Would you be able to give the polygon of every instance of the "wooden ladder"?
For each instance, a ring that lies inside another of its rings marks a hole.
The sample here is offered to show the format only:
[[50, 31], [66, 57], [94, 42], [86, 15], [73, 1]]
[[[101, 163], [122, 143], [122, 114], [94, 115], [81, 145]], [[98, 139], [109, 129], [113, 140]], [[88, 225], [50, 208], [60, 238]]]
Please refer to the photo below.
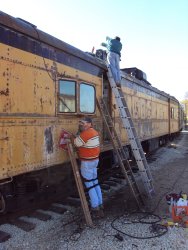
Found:
[[137, 203], [138, 207], [142, 210], [142, 209], [144, 205], [144, 201], [141, 193], [134, 177], [131, 166], [130, 165], [128, 159], [127, 161], [126, 153], [121, 140], [117, 133], [113, 124], [113, 121], [109, 113], [103, 98], [102, 100], [102, 97], [100, 101], [97, 100], [97, 106], [100, 112], [102, 117], [108, 133], [110, 137], [111, 142], [118, 159], [119, 165], [120, 166], [125, 179], [126, 179], [130, 189]]
[[77, 163], [74, 151], [73, 146], [71, 142], [68, 142], [67, 144], [68, 152], [70, 159], [73, 171], [74, 176], [76, 183], [79, 194], [80, 200], [81, 200], [81, 204], [84, 214], [86, 222], [86, 223], [89, 227], [93, 227], [94, 226], [92, 220], [88, 205], [84, 190], [83, 183], [82, 185], [82, 180], [80, 174], [79, 168]]

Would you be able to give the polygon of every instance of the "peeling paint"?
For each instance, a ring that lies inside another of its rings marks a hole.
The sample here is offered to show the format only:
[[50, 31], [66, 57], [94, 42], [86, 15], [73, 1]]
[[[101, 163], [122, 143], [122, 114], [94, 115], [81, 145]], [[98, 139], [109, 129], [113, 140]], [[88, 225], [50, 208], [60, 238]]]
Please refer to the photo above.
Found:
[[7, 87], [6, 90], [0, 90], [0, 95], [10, 96], [9, 95], [9, 89]]
[[9, 139], [8, 135], [7, 137], [1, 138], [0, 139], [0, 140], [4, 140], [8, 141]]
[[46, 127], [44, 135], [45, 137], [46, 150], [48, 154], [54, 153], [53, 152], [53, 139], [51, 127], [47, 128]]
[[41, 109], [43, 112], [43, 100], [44, 99], [40, 98], [40, 103]]

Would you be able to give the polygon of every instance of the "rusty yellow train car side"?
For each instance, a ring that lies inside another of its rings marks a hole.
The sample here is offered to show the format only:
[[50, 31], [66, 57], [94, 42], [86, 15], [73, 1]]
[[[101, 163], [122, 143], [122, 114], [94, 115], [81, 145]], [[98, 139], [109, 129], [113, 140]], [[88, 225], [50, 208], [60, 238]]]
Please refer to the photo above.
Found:
[[[1, 53], [0, 62], [0, 181], [0, 211], [4, 210], [1, 206], [1, 200], [10, 199], [10, 203], [19, 203], [25, 193], [35, 194], [37, 191], [42, 192], [51, 185], [59, 185], [62, 189], [65, 196], [70, 192], [72, 187], [70, 162], [67, 153], [59, 149], [59, 139], [62, 128], [76, 134], [80, 118], [87, 115], [93, 119], [95, 128], [100, 132], [102, 154], [100, 161], [104, 168], [111, 167], [113, 160], [113, 151], [100, 114], [96, 107], [96, 98], [104, 97], [114, 122], [115, 127], [125, 146], [130, 147], [125, 130], [122, 126], [118, 111], [106, 74], [107, 69], [104, 61], [100, 60], [94, 55], [89, 55], [37, 29], [36, 26], [25, 21], [0, 12], [0, 49]], [[179, 117], [179, 104], [176, 99], [138, 79], [127, 74], [122, 69], [122, 88], [137, 131], [145, 151], [154, 149], [170, 135], [176, 133], [180, 130]]]
[[[16, 20], [14, 25], [18, 25], [17, 31], [13, 30], [10, 16], [5, 15], [1, 18], [6, 18], [5, 26], [1, 26], [1, 37], [3, 40], [0, 45], [1, 55], [1, 102], [0, 111], [1, 117], [0, 121], [1, 137], [0, 143], [2, 151], [1, 154], [1, 164], [0, 179], [11, 177], [23, 173], [39, 169], [67, 161], [67, 154], [62, 152], [58, 147], [58, 141], [60, 133], [62, 127], [73, 132], [77, 126], [79, 116], [87, 114], [96, 116], [96, 126], [99, 126], [97, 119], [98, 114], [95, 108], [95, 100], [96, 96], [101, 96], [102, 86], [102, 71], [104, 67], [96, 60], [87, 56], [84, 58], [79, 58], [79, 53], [83, 56], [78, 50], [73, 51], [72, 47], [58, 41], [53, 42], [53, 46], [49, 44], [53, 38], [43, 34], [30, 25], [26, 24], [22, 21]], [[70, 104], [67, 102], [66, 95], [63, 91], [73, 91], [70, 93], [67, 92], [67, 96], [71, 97]], [[64, 98], [70, 107], [64, 105], [62, 98]], [[90, 106], [89, 101], [93, 103]]]
[[[18, 204], [23, 199], [23, 195], [29, 192], [33, 194], [47, 190], [49, 186], [61, 183], [64, 185], [63, 194], [67, 195], [71, 189], [71, 178], [68, 178], [71, 174], [70, 162], [67, 153], [63, 151], [59, 148], [59, 139], [62, 127], [63, 129], [76, 133], [79, 119], [85, 115], [90, 115], [94, 120], [95, 126], [99, 131], [102, 126], [102, 122], [99, 116], [99, 112], [96, 108], [96, 97], [102, 96], [102, 78], [103, 72], [107, 67], [96, 59], [73, 47], [47, 34], [40, 31], [34, 26], [24, 21], [10, 16], [0, 11], [0, 49], [1, 53], [0, 64], [0, 155], [1, 161], [0, 166], [0, 206], [7, 200], [6, 210], [13, 204]], [[3, 204], [0, 212], [5, 210]]]
[[[179, 132], [182, 128], [182, 122], [183, 121], [179, 122], [180, 117], [179, 112], [179, 104], [178, 100], [168, 94], [153, 87], [149, 84], [139, 80], [126, 74], [122, 71], [122, 88], [123, 88], [125, 97], [139, 137], [142, 142], [142, 146], [147, 145], [144, 149], [147, 152], [149, 144], [150, 146], [150, 150], [156, 148], [160, 145], [164, 144], [168, 139], [170, 135], [174, 135]], [[118, 109], [113, 109], [113, 116], [116, 117], [115, 121], [117, 130], [119, 134], [126, 144], [129, 144], [127, 136], [125, 131], [121, 124], [121, 120], [118, 116]], [[112, 103], [112, 107], [116, 106], [114, 97]]]

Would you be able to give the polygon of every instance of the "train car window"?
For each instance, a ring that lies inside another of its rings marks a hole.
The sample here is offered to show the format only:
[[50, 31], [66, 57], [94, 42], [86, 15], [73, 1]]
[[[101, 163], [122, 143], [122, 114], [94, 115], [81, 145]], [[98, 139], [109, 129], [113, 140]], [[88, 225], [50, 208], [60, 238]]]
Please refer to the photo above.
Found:
[[174, 119], [174, 108], [171, 108], [171, 119]]
[[95, 111], [95, 88], [92, 86], [87, 84], [81, 83], [80, 86], [80, 112], [85, 113], [94, 113]]
[[59, 103], [59, 112], [70, 113], [76, 112], [76, 82], [72, 81], [64, 80], [60, 80], [59, 83], [59, 97], [58, 95]]

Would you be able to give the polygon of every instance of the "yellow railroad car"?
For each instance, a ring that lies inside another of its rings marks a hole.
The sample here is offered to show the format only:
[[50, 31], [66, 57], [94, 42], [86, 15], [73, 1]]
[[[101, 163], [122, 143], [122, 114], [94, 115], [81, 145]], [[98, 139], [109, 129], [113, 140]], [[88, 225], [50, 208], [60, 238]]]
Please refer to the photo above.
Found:
[[[38, 193], [43, 193], [46, 189], [50, 195], [55, 193], [58, 188], [53, 188], [56, 184], [64, 197], [71, 193], [73, 183], [69, 158], [67, 154], [59, 148], [59, 138], [62, 128], [76, 134], [79, 119], [86, 115], [93, 119], [95, 128], [100, 131], [102, 152], [100, 161], [102, 167], [110, 166], [114, 160], [112, 147], [99, 112], [96, 107], [96, 98], [104, 97], [114, 121], [115, 126], [125, 145], [129, 146], [126, 133], [122, 127], [117, 107], [108, 82], [105, 63], [95, 55], [84, 52], [37, 29], [35, 25], [18, 18], [13, 17], [0, 11], [0, 134], [0, 212], [11, 210], [18, 206], [23, 199], [23, 195], [27, 194], [28, 203]], [[169, 136], [178, 132], [181, 128], [179, 102], [173, 97], [153, 87], [148, 82], [130, 75], [122, 69], [122, 87], [139, 136], [145, 151], [153, 150], [166, 141]]]

